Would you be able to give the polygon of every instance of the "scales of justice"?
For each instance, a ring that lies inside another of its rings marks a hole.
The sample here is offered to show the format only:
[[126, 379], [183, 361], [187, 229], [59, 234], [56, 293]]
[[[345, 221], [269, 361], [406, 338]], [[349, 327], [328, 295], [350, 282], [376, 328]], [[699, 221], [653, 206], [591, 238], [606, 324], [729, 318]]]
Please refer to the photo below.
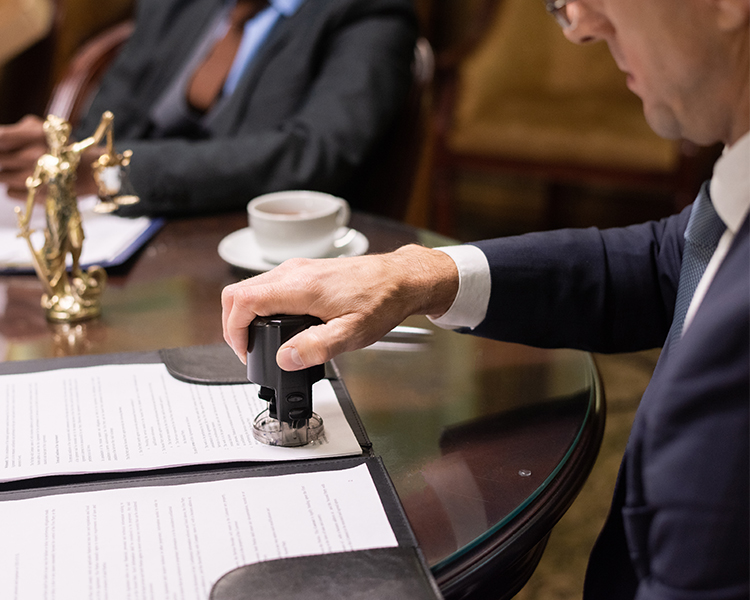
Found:
[[[66, 120], [53, 115], [48, 116], [42, 125], [49, 150], [38, 159], [34, 172], [26, 181], [27, 197], [25, 212], [19, 207], [15, 208], [20, 232], [18, 236], [25, 239], [31, 252], [33, 266], [45, 289], [41, 303], [49, 322], [70, 323], [94, 318], [101, 313], [101, 296], [106, 284], [106, 272], [101, 266], [91, 266], [84, 272], [79, 263], [84, 237], [83, 227], [75, 190], [78, 167], [83, 153], [87, 148], [98, 145], [106, 138], [106, 149], [99, 159], [92, 163], [93, 176], [97, 185], [99, 201], [93, 209], [97, 212], [111, 212], [119, 206], [138, 202], [140, 198], [126, 191], [124, 168], [129, 164], [132, 152], [128, 150], [119, 155], [114, 148], [113, 131], [113, 113], [106, 111], [92, 136], [78, 142], [69, 143], [72, 127]], [[43, 246], [38, 250], [33, 247], [29, 224], [37, 193], [42, 186], [47, 186], [44, 204], [46, 223]], [[72, 262], [68, 268], [68, 255]]]

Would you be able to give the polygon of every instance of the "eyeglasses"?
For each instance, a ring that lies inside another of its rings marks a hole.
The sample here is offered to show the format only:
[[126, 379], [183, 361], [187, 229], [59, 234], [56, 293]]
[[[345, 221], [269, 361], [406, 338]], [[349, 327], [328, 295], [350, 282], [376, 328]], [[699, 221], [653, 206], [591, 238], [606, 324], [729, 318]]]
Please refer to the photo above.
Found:
[[575, 20], [569, 16], [567, 8], [568, 5], [576, 0], [545, 0], [545, 4], [547, 12], [552, 15], [563, 29], [567, 29], [574, 28], [576, 24]]

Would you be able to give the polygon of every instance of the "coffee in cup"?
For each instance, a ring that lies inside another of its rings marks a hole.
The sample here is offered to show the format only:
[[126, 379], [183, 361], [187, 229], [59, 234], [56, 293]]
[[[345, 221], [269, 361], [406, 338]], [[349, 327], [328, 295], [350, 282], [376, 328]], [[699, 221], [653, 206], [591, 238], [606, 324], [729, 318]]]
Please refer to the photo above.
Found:
[[319, 258], [328, 255], [333, 249], [335, 240], [343, 227], [347, 226], [350, 216], [350, 208], [345, 200], [325, 193], [310, 191], [283, 191], [262, 195], [249, 202], [247, 207], [249, 224], [255, 236], [256, 243], [264, 259], [273, 263], [279, 263], [290, 258], [300, 257]]

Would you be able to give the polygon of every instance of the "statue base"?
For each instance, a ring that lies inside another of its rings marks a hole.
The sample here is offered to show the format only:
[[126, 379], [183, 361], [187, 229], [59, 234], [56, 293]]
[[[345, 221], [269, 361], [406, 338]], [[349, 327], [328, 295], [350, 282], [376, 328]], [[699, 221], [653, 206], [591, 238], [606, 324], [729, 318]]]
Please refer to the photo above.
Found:
[[94, 266], [83, 273], [65, 280], [60, 292], [52, 294], [46, 293], [42, 296], [41, 303], [48, 321], [56, 323], [72, 323], [92, 319], [101, 315], [101, 296], [106, 283], [106, 272], [102, 267]]

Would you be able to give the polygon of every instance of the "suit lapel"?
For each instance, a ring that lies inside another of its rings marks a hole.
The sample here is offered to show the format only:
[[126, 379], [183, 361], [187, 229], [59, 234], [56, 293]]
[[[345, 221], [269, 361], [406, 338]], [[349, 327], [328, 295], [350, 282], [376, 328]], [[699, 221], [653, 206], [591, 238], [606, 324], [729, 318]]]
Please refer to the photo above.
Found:
[[145, 92], [144, 96], [151, 99], [159, 97], [182, 71], [192, 55], [195, 47], [196, 41], [206, 35], [206, 28], [211, 26], [222, 5], [221, 0], [202, 0], [186, 3], [178, 3], [166, 16], [166, 20], [172, 22], [173, 26], [164, 26], [165, 35], [161, 42], [154, 50], [157, 55], [153, 64], [157, 66], [150, 79], [150, 84]]
[[273, 58], [286, 46], [290, 37], [294, 34], [295, 26], [295, 17], [288, 18], [282, 15], [252, 60], [243, 73], [234, 92], [224, 105], [213, 112], [206, 122], [207, 127], [215, 131], [219, 131], [226, 127], [231, 128], [234, 116], [240, 111], [244, 110], [244, 106], [249, 101], [263, 71], [273, 62]]

